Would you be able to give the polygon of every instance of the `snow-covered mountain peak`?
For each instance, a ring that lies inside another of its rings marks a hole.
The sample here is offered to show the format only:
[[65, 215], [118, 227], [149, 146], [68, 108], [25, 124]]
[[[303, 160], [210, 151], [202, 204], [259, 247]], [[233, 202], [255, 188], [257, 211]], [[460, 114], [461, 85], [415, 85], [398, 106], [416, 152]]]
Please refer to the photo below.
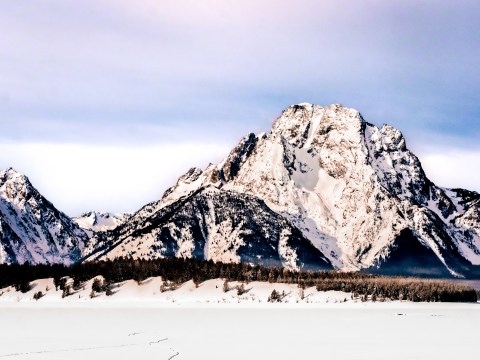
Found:
[[235, 178], [238, 172], [248, 158], [254, 150], [259, 140], [263, 140], [267, 137], [264, 133], [257, 135], [253, 133], [250, 133], [241, 139], [239, 143], [221, 163], [217, 167], [218, 172], [219, 170], [219, 175], [222, 180], [227, 182]]
[[93, 211], [82, 214], [81, 216], [72, 219], [83, 229], [97, 232], [111, 230], [123, 223], [131, 217], [131, 213], [113, 213], [98, 211]]
[[167, 205], [181, 197], [189, 194], [193, 191], [197, 189], [204, 183], [210, 180], [209, 174], [211, 174], [213, 167], [212, 163], [204, 171], [195, 167], [188, 170], [185, 174], [180, 177], [175, 185], [165, 191], [165, 192], [160, 203], [154, 203], [147, 205], [153, 208], [148, 211], [152, 211], [156, 206], [162, 207]]
[[14, 169], [11, 167], [5, 170], [0, 170], [0, 185], [1, 185], [8, 181], [14, 181], [20, 183], [26, 183], [29, 179], [24, 175], [18, 172]]
[[200, 168], [196, 167], [194, 167], [190, 169], [189, 170], [187, 173], [180, 177], [179, 181], [186, 183], [191, 183], [197, 180], [203, 172]]
[[380, 133], [383, 139], [383, 143], [387, 151], [397, 151], [395, 150], [405, 151], [407, 150], [405, 138], [404, 138], [402, 132], [388, 124], [383, 124], [380, 129]]
[[19, 174], [14, 168], [10, 167], [4, 170], [0, 170], [0, 179], [2, 179]]
[[26, 201], [29, 201], [33, 206], [36, 200], [40, 195], [32, 185], [27, 177], [12, 168], [8, 169], [0, 172], [0, 198], [2, 198], [17, 206], [24, 207]]
[[337, 104], [324, 107], [305, 103], [293, 105], [284, 110], [279, 118], [274, 122], [270, 136], [272, 138], [284, 138], [288, 143], [300, 148], [308, 148], [322, 140], [328, 138], [330, 142], [350, 140], [359, 141], [359, 135], [364, 125], [364, 121], [359, 112], [353, 109], [347, 108]]
[[21, 263], [25, 262], [36, 263], [59, 263], [70, 264], [76, 261], [82, 256], [88, 241], [87, 234], [82, 230], [66, 215], [58, 210], [35, 189], [26, 176], [10, 168], [0, 172], [0, 263]]

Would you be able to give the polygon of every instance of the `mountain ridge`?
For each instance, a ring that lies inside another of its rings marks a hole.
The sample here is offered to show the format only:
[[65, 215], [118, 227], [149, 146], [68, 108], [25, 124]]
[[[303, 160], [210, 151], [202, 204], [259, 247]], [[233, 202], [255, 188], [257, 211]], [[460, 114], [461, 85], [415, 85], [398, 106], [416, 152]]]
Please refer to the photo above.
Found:
[[[90, 260], [123, 256], [143, 257], [192, 256], [215, 261], [241, 261], [264, 264], [268, 260], [291, 269], [328, 269], [401, 272], [397, 266], [401, 263], [407, 275], [430, 274], [437, 276], [477, 276], [480, 263], [480, 195], [472, 190], [438, 188], [426, 175], [419, 159], [409, 150], [402, 132], [387, 124], [378, 127], [364, 120], [359, 111], [336, 104], [325, 107], [304, 103], [287, 107], [275, 121], [269, 133], [247, 134], [218, 165], [211, 164], [205, 169], [191, 168], [158, 200], [144, 206], [115, 228], [101, 233], [93, 233], [90, 245], [83, 258]], [[273, 252], [261, 250], [266, 243]], [[207, 248], [216, 246], [217, 251], [209, 252]], [[231, 239], [223, 243], [218, 240], [223, 237]]]

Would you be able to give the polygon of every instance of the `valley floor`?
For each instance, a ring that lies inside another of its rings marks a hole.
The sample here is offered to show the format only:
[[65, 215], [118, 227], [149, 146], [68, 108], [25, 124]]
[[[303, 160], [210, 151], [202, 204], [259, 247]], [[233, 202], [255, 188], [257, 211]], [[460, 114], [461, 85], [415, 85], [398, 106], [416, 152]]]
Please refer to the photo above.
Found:
[[145, 360], [216, 359], [242, 360], [247, 359], [343, 359], [348, 360], [403, 359], [469, 359], [478, 357], [478, 325], [480, 321], [480, 310], [477, 304], [425, 304], [397, 303], [393, 304], [365, 303], [355, 307], [339, 304], [294, 308], [279, 304], [266, 308], [235, 308], [228, 306], [168, 307], [150, 307], [140, 303], [129, 307], [93, 305], [85, 306], [69, 303], [59, 306], [32, 305], [31, 303], [3, 303], [0, 309], [2, 324], [0, 328], [0, 358], [19, 359], [131, 359]]
[[[242, 360], [247, 359], [323, 359], [334, 360], [417, 359], [428, 360], [474, 358], [478, 356], [477, 338], [480, 319], [480, 304], [450, 303], [419, 303], [392, 301], [374, 302], [351, 299], [351, 294], [340, 292], [319, 292], [314, 288], [305, 289], [302, 300], [301, 290], [295, 285], [260, 283], [244, 284], [246, 292], [238, 296], [237, 282], [230, 282], [228, 291], [224, 292], [222, 279], [210, 280], [197, 285], [190, 281], [171, 291], [159, 291], [162, 284], [161, 278], [151, 278], [139, 284], [132, 280], [113, 286], [113, 295], [98, 294], [91, 299], [92, 279], [69, 296], [62, 298], [62, 290], [55, 291], [52, 278], [32, 282], [33, 289], [24, 294], [11, 287], [0, 290], [0, 358], [25, 360], [42, 359], [100, 359], [104, 358], [145, 360], [216, 359]], [[266, 300], [274, 289], [282, 295], [282, 303], [271, 303]], [[33, 294], [40, 291], [46, 294], [39, 301], [33, 300]]]

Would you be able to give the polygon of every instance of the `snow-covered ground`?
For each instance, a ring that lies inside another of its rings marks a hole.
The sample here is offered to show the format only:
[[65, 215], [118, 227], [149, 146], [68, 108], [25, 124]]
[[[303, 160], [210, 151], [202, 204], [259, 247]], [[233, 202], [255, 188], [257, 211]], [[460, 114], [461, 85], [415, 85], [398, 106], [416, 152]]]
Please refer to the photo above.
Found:
[[[228, 291], [224, 291], [224, 281], [220, 279], [209, 280], [197, 285], [192, 281], [172, 287], [163, 282], [160, 277], [146, 279], [140, 283], [130, 280], [110, 286], [113, 294], [108, 297], [105, 292], [92, 294], [92, 287], [93, 279], [86, 282], [77, 291], [72, 290], [70, 296], [62, 297], [62, 290], [55, 290], [53, 279], [42, 279], [31, 282], [31, 291], [24, 293], [16, 291], [14, 287], [0, 289], [0, 305], [8, 303], [29, 303], [55, 306], [67, 303], [80, 304], [84, 303], [101, 304], [121, 304], [139, 303], [156, 306], [179, 306], [229, 304], [255, 306], [263, 304], [270, 305], [268, 299], [274, 289], [279, 295], [281, 303], [294, 305], [303, 304], [351, 303], [362, 302], [358, 299], [352, 301], [350, 293], [337, 291], [319, 292], [313, 287], [302, 290], [294, 284], [259, 282], [242, 283], [234, 281], [228, 283]], [[34, 295], [40, 291], [44, 295], [38, 300], [34, 300]], [[243, 293], [239, 294], [238, 287], [244, 287]], [[72, 283], [71, 279], [68, 283]]]
[[65, 302], [63, 306], [50, 306], [28, 303], [4, 303], [0, 308], [2, 323], [0, 330], [0, 358], [19, 359], [146, 359], [164, 360], [171, 359], [230, 359], [330, 359], [366, 360], [383, 359], [475, 359], [478, 355], [478, 326], [480, 319], [480, 312], [477, 305], [453, 304], [362, 304], [356, 307], [347, 307], [340, 304], [295, 308], [278, 305], [267, 308], [235, 308], [224, 306], [209, 306], [168, 308], [145, 306], [139, 303], [133, 307], [106, 306], [90, 303], [90, 307]]
[[[433, 359], [477, 358], [477, 334], [480, 317], [480, 304], [417, 303], [392, 301], [372, 303], [352, 300], [350, 294], [339, 292], [317, 292], [315, 288], [306, 288], [303, 295], [296, 285], [260, 283], [254, 282], [244, 285], [246, 293], [237, 295], [237, 282], [229, 282], [230, 291], [224, 292], [222, 279], [207, 281], [196, 286], [191, 280], [174, 290], [160, 292], [161, 278], [151, 278], [139, 284], [132, 280], [113, 286], [113, 295], [100, 294], [90, 299], [92, 279], [79, 290], [64, 298], [61, 291], [55, 291], [52, 279], [36, 280], [29, 292], [22, 294], [10, 288], [0, 290], [0, 358], [19, 359], [99, 359], [103, 358], [148, 360], [213, 359], [358, 359]], [[266, 300], [273, 290], [285, 295], [282, 303], [270, 303]], [[33, 294], [39, 291], [47, 294], [38, 301], [33, 300]]]

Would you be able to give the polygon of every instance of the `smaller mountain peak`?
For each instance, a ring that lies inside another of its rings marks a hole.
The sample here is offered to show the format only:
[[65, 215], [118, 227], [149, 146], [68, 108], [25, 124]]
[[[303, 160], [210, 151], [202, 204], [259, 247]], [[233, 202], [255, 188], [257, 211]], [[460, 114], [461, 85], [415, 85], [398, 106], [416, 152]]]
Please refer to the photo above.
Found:
[[3, 176], [7, 176], [22, 175], [12, 167], [10, 167], [5, 170], [1, 171], [0, 170], [0, 174], [5, 175]]
[[93, 211], [91, 211], [83, 213], [80, 217], [83, 218], [91, 218], [94, 222], [97, 216], [97, 212]]
[[406, 144], [405, 140], [401, 131], [388, 124], [383, 124], [379, 132], [383, 135], [383, 140], [389, 150], [399, 149], [403, 151], [406, 150]]
[[179, 181], [183, 182], [188, 184], [193, 182], [197, 180], [202, 174], [203, 173], [202, 169], [201, 169], [197, 167], [192, 167], [182, 176], [180, 177]]
[[260, 139], [264, 138], [265, 134], [261, 134], [258, 136], [253, 133], [249, 133], [249, 134], [242, 138], [239, 144], [234, 148], [223, 162], [217, 167], [219, 171], [220, 177], [225, 181], [229, 181], [236, 177], [242, 166], [247, 160], [250, 156], [255, 148], [259, 140]]
[[74, 217], [73, 219], [82, 229], [92, 231], [104, 231], [111, 230], [123, 223], [131, 217], [131, 213], [113, 213], [102, 211], [90, 211], [85, 213], [78, 217]]
[[28, 178], [23, 174], [17, 171], [12, 167], [10, 167], [5, 170], [0, 171], [0, 184], [9, 181], [13, 181], [17, 183], [28, 183]]

